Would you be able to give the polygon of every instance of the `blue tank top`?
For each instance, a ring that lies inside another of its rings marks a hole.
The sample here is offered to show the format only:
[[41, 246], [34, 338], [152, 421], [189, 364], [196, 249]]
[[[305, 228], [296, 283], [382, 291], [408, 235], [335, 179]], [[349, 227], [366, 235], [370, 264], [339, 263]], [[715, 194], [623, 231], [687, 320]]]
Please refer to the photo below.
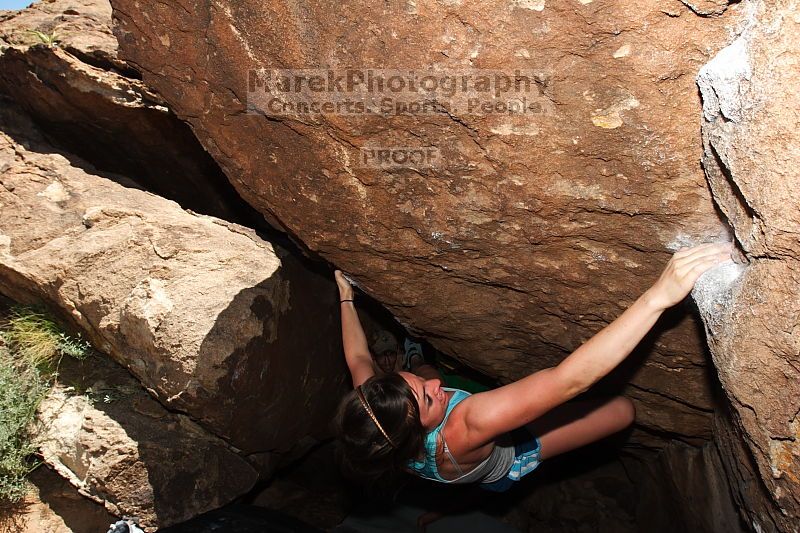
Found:
[[451, 453], [442, 435], [443, 449], [445, 454], [456, 468], [460, 475], [452, 480], [443, 479], [439, 473], [436, 460], [437, 440], [452, 411], [460, 402], [469, 397], [470, 393], [457, 389], [442, 387], [443, 391], [454, 392], [450, 399], [442, 422], [425, 436], [425, 461], [410, 460], [406, 466], [419, 476], [434, 481], [446, 483], [471, 483], [478, 482], [489, 490], [502, 491], [507, 490], [511, 484], [533, 470], [539, 465], [540, 441], [523, 427], [498, 438], [491, 453], [484, 461], [465, 474]]
[[[452, 480], [446, 480], [440, 476], [438, 470], [436, 462], [437, 440], [440, 433], [445, 425], [450, 414], [456, 405], [471, 395], [463, 390], [443, 387], [442, 389], [447, 392], [453, 391], [453, 395], [450, 399], [443, 419], [438, 426], [426, 435], [425, 444], [425, 461], [409, 461], [407, 467], [422, 477], [433, 480], [448, 483]], [[449, 453], [446, 442], [442, 438], [446, 453], [458, 468], [458, 465]]]

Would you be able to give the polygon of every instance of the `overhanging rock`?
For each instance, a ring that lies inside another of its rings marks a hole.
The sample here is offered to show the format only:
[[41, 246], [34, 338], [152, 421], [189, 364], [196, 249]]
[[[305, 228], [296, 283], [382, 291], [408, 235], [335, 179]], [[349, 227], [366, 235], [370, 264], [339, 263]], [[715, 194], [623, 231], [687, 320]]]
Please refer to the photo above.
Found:
[[[245, 200], [320, 255], [346, 270], [408, 327], [430, 339], [436, 347], [501, 380], [511, 380], [556, 363], [623, 311], [656, 277], [672, 251], [679, 246], [727, 237], [713, 206], [701, 168], [696, 72], [723, 44], [739, 6], [719, 2], [624, 1], [615, 3], [566, 0], [513, 1], [472, 4], [461, 2], [351, 2], [341, 5], [248, 0], [147, 2], [112, 0], [121, 55], [191, 128]], [[319, 69], [336, 73], [388, 69], [444, 74], [481, 70], [529, 73], [531, 113], [516, 114], [433, 108], [423, 114], [311, 113], [251, 105], [259, 85], [248, 76], [259, 69]], [[617, 385], [631, 381], [640, 423], [648, 429], [697, 441], [710, 437], [711, 397], [701, 328], [683, 314], [645, 344], [648, 360], [637, 359], [616, 375]], [[434, 148], [440, 156], [435, 165], [375, 165], [364, 151], [399, 147]], [[704, 12], [725, 13], [717, 17], [698, 17], [687, 5]], [[639, 435], [651, 445], [664, 441]]]

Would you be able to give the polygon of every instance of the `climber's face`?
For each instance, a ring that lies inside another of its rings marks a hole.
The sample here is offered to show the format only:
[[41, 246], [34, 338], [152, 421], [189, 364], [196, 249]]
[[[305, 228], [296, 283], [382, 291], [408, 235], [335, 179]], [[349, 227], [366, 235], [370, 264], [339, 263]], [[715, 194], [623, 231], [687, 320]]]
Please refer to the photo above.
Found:
[[424, 428], [428, 431], [433, 430], [444, 418], [449, 399], [449, 395], [441, 387], [441, 381], [438, 379], [431, 379], [427, 380], [414, 374], [407, 372], [399, 372], [399, 375], [407, 382], [418, 402], [421, 422]]

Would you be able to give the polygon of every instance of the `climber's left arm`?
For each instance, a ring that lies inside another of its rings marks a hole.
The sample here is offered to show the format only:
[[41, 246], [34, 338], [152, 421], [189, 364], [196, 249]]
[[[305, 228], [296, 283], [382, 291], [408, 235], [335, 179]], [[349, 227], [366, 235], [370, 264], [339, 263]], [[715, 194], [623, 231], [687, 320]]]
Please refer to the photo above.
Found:
[[675, 253], [656, 282], [621, 315], [583, 344], [556, 366], [539, 371], [517, 381], [492, 390], [475, 394], [466, 399], [454, 410], [455, 420], [463, 418], [466, 429], [463, 442], [466, 449], [476, 449], [503, 434], [530, 422], [588, 389], [608, 374], [626, 358], [653, 326], [664, 311], [683, 300], [692, 289], [700, 275], [717, 265], [731, 261], [732, 243], [703, 244]]

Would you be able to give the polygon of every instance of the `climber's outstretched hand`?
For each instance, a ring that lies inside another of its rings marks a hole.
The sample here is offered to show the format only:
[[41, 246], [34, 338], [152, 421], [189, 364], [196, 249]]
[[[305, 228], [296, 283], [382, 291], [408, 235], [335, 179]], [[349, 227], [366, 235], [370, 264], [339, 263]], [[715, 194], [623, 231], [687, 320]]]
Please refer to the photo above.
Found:
[[725, 243], [717, 243], [705, 244], [690, 248], [681, 249], [674, 254], [662, 273], [660, 277], [648, 291], [651, 300], [658, 308], [665, 309], [682, 301], [689, 293], [700, 276], [709, 269], [726, 262], [733, 262], [732, 255], [734, 248], [732, 241]]
[[334, 273], [335, 280], [337, 284], [339, 290], [340, 300], [351, 299], [353, 298], [353, 289], [351, 285], [347, 279], [343, 275], [342, 271], [337, 269]]

